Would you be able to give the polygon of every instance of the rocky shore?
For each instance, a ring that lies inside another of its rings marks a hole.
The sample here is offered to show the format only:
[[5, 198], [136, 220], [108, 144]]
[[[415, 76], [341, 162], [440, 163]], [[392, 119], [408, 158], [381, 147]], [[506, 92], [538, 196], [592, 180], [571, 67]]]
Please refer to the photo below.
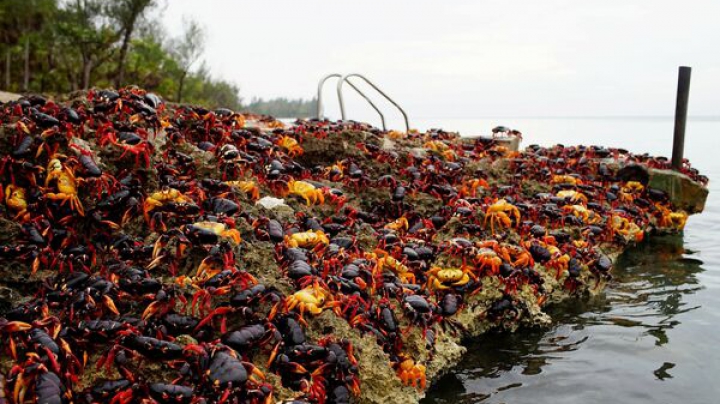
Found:
[[160, 402], [224, 401], [253, 402], [411, 403], [420, 400], [431, 383], [458, 363], [466, 351], [462, 341], [496, 328], [522, 332], [523, 327], [544, 326], [551, 321], [543, 309], [554, 302], [599, 293], [612, 275], [612, 264], [625, 248], [657, 233], [682, 231], [687, 215], [703, 211], [707, 179], [688, 166], [671, 172], [665, 159], [597, 146], [530, 146], [519, 152], [520, 132], [499, 127], [483, 138], [467, 139], [439, 129], [421, 133], [385, 132], [358, 122], [300, 121], [288, 126], [270, 117], [238, 114], [230, 110], [167, 105], [154, 95], [135, 88], [78, 93], [59, 103], [37, 96], [4, 103], [0, 115], [2, 214], [0, 218], [0, 390], [10, 402], [22, 401], [20, 395], [70, 402], [128, 402], [147, 398]]

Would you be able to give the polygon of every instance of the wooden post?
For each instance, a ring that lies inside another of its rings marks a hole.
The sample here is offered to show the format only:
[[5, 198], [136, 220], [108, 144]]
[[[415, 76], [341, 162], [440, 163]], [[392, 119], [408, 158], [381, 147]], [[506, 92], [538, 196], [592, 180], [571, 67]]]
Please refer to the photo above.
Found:
[[679, 71], [675, 118], [674, 136], [672, 158], [672, 166], [675, 170], [679, 170], [682, 166], [683, 160], [685, 137], [685, 131], [686, 125], [690, 83], [691, 75], [691, 67], [684, 66], [680, 66]]

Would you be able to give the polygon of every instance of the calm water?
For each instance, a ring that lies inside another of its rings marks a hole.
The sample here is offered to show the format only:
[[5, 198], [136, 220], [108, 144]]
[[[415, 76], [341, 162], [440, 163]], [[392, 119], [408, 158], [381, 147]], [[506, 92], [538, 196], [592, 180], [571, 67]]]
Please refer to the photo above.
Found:
[[[720, 119], [690, 119], [687, 131], [686, 157], [710, 179], [710, 194], [704, 214], [691, 217], [683, 236], [654, 239], [627, 252], [621, 259], [614, 272], [615, 278], [603, 294], [589, 301], [571, 301], [553, 309], [554, 325], [547, 329], [526, 331], [514, 335], [498, 334], [488, 335], [470, 343], [468, 354], [458, 370], [442, 379], [429, 393], [425, 403], [597, 403], [601, 402], [640, 403], [718, 403], [720, 397], [720, 186]], [[500, 124], [521, 130], [525, 136], [524, 144], [598, 144], [623, 147], [632, 151], [664, 155], [671, 153], [673, 123], [670, 118], [605, 118], [601, 119], [515, 119], [427, 120], [412, 122], [417, 128], [438, 127], [467, 134], [488, 133], [493, 126]]]

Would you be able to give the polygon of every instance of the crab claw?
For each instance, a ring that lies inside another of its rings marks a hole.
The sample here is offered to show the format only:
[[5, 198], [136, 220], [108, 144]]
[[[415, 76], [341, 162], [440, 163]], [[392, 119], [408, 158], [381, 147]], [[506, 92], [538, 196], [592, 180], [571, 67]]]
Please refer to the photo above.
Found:
[[198, 323], [198, 324], [195, 329], [196, 331], [201, 329], [207, 324], [211, 322], [216, 315], [219, 315], [226, 314], [232, 311], [234, 309], [231, 307], [221, 307], [216, 309], [206, 317]]
[[132, 402], [133, 394], [133, 388], [129, 388], [121, 391], [116, 394], [115, 395], [110, 402], [110, 404], [128, 404]]
[[165, 255], [160, 255], [152, 260], [146, 267], [146, 269], [150, 270], [155, 268], [160, 265], [165, 257]]
[[31, 329], [32, 325], [31, 324], [20, 321], [13, 321], [6, 323], [4, 326], [0, 327], [3, 331], [11, 333], [16, 332], [26, 331]]
[[[255, 379], [253, 377], [253, 376], [257, 377], [260, 381], [265, 381], [266, 378], [264, 373], [254, 366], [252, 366], [252, 374], [251, 378]], [[258, 381], [254, 381], [258, 384], [261, 384], [256, 382]]]
[[116, 307], [114, 302], [112, 298], [110, 298], [110, 296], [105, 295], [104, 294], [103, 299], [105, 305], [110, 311], [116, 315], [120, 315], [120, 313]]
[[167, 245], [167, 241], [166, 238], [168, 238], [164, 235], [158, 238], [154, 244], [153, 248], [152, 257], [154, 259], [158, 258], [160, 252], [165, 245]]
[[25, 394], [27, 389], [27, 382], [25, 381], [22, 372], [17, 377], [13, 391], [13, 397], [16, 403], [23, 403]]
[[285, 364], [289, 367], [289, 371], [294, 373], [301, 374], [306, 374], [310, 373], [306, 368], [299, 364], [294, 362], [289, 362]]
[[40, 266], [40, 256], [38, 255], [33, 261], [32, 266], [32, 270], [31, 274], [36, 274]]
[[236, 245], [241, 243], [242, 241], [241, 236], [238, 230], [234, 229], [229, 229], [231, 230], [227, 230], [222, 233], [222, 236], [227, 237], [234, 241]]
[[158, 301], [154, 301], [146, 308], [142, 315], [142, 320], [147, 320], [160, 310], [160, 307], [162, 303]]
[[191, 352], [202, 355], [206, 354], [206, 350], [200, 345], [196, 344], [189, 344], [184, 347], [183, 351], [186, 352]]

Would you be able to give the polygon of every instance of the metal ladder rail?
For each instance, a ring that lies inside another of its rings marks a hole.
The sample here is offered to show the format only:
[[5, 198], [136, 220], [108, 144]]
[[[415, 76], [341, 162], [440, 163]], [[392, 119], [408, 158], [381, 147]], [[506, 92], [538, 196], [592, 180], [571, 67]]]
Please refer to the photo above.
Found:
[[[318, 85], [317, 106], [317, 119], [320, 120], [323, 118], [322, 101], [322, 90], [326, 81], [331, 78], [337, 77], [342, 79], [342, 75], [335, 73], [326, 76], [321, 79]], [[362, 97], [363, 97], [378, 114], [380, 117], [383, 129], [386, 130], [386, 124], [384, 115], [376, 105], [356, 86], [352, 82], [347, 83]], [[343, 105], [343, 99], [339, 98], [340, 105]], [[337, 94], [341, 97], [343, 95]]]
[[357, 77], [363, 80], [380, 94], [387, 100], [397, 108], [403, 116], [405, 123], [406, 129], [406, 133], [410, 131], [409, 121], [406, 112], [391, 98], [373, 83], [368, 79], [362, 75], [356, 73], [352, 73], [344, 76], [338, 83], [337, 88], [338, 97], [340, 105], [341, 113], [342, 120], [346, 120], [345, 108], [342, 93], [342, 86], [346, 81], [352, 85], [349, 79], [352, 77]]
[[327, 80], [331, 78], [336, 77], [341, 79], [342, 75], [337, 73], [333, 73], [325, 76], [319, 81], [317, 93], [317, 105], [316, 116], [319, 121], [323, 118], [323, 113], [322, 106], [323, 102], [322, 91], [324, 85]]

